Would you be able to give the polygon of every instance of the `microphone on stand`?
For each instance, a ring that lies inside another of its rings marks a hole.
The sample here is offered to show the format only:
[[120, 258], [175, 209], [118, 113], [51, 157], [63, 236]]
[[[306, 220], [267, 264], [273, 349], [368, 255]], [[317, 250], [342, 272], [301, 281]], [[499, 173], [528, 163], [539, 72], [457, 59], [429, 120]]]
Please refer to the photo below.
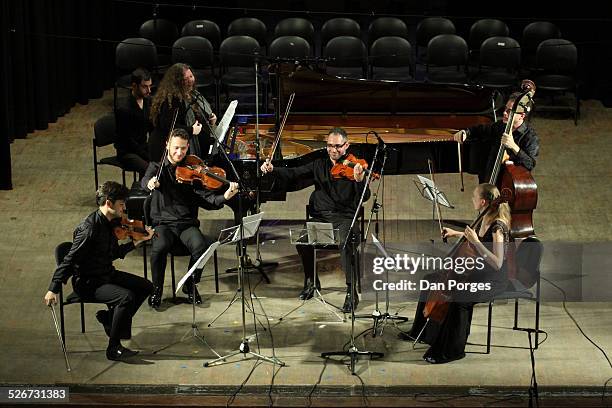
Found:
[[387, 146], [385, 142], [380, 137], [376, 131], [372, 130], [371, 130], [367, 133], [369, 134], [373, 134], [376, 138], [378, 142], [378, 143], [382, 150], [388, 149], [389, 150], [397, 151], [397, 149], [392, 147]]

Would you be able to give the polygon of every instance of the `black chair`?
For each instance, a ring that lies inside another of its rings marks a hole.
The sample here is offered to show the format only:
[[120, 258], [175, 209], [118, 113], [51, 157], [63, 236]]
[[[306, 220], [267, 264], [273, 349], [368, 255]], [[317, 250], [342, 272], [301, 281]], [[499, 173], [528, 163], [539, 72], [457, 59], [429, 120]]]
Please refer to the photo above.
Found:
[[[489, 301], [488, 308], [487, 338], [486, 351], [489, 355], [491, 346], [492, 316], [493, 302], [501, 300], [515, 300], [513, 331], [522, 329], [518, 325], [518, 309], [519, 299], [523, 299], [530, 300], [535, 302], [535, 349], [538, 349], [539, 320], [540, 302], [540, 265], [543, 252], [543, 244], [535, 237], [528, 237], [520, 243], [515, 254], [515, 260], [517, 272], [517, 277], [514, 279], [510, 279], [510, 286], [508, 290], [502, 293], [497, 295]], [[535, 294], [530, 290], [535, 286]]]
[[199, 36], [205, 38], [211, 42], [213, 49], [218, 50], [221, 40], [221, 32], [219, 26], [215, 22], [208, 20], [193, 20], [186, 23], [182, 28], [181, 32], [181, 36]]
[[400, 37], [408, 40], [408, 29], [406, 24], [401, 19], [394, 17], [379, 17], [370, 23], [368, 30], [368, 44], [370, 48], [375, 41], [382, 37]]
[[348, 18], [334, 18], [326, 21], [323, 25], [320, 32], [321, 38], [321, 49], [325, 49], [327, 44], [331, 39], [342, 36], [349, 36], [361, 38], [361, 29], [359, 23], [352, 19]]
[[480, 48], [483, 42], [490, 37], [500, 36], [505, 37], [509, 36], [509, 29], [507, 24], [501, 20], [488, 18], [486, 19], [480, 19], [473, 23], [470, 29], [468, 43], [470, 51], [470, 60], [477, 62], [479, 58]]
[[115, 79], [113, 91], [113, 105], [116, 110], [118, 88], [130, 89], [131, 85], [131, 72], [137, 68], [145, 68], [154, 73], [158, 66], [157, 48], [153, 42], [145, 38], [126, 38], [116, 46], [115, 53]]
[[196, 80], [196, 87], [200, 89], [212, 87], [214, 91], [214, 106], [219, 107], [218, 96], [218, 83], [216, 77], [215, 71], [213, 47], [210, 41], [204, 37], [196, 36], [186, 36], [178, 39], [174, 42], [172, 50], [172, 63], [186, 63], [191, 67]]
[[546, 21], [537, 21], [529, 24], [523, 29], [521, 41], [523, 55], [522, 56], [522, 63], [525, 70], [528, 71], [535, 69], [536, 59], [536, 55], [539, 44], [543, 41], [549, 39], [558, 39], [562, 37], [560, 29], [553, 23]]
[[468, 58], [468, 46], [464, 39], [457, 35], [453, 34], [441, 34], [432, 38], [429, 43], [427, 48], [426, 69], [426, 81], [432, 83], [455, 84], [464, 84], [468, 82], [467, 62]]
[[158, 47], [159, 61], [162, 66], [168, 65], [171, 59], [171, 49], [172, 45], [179, 35], [178, 29], [175, 23], [166, 19], [159, 18], [156, 18], [145, 21], [139, 28], [139, 36], [148, 39], [154, 43]]
[[[315, 32], [313, 24], [309, 20], [302, 18], [286, 18], [277, 23], [274, 30], [274, 37], [277, 38], [287, 36], [298, 36], [303, 38], [309, 43], [311, 50], [314, 50], [315, 44], [314, 40]], [[270, 48], [270, 53], [271, 51], [272, 45]]]
[[297, 59], [309, 57], [311, 54], [311, 47], [307, 40], [299, 36], [282, 36], [275, 39], [270, 45], [269, 55], [273, 58], [295, 58]]
[[94, 125], [94, 136], [92, 142], [95, 185], [96, 190], [98, 187], [98, 165], [108, 165], [120, 168], [122, 172], [122, 180], [124, 187], [126, 184], [126, 179], [125, 175], [126, 171], [131, 171], [135, 182], [137, 170], [126, 167], [122, 164], [116, 156], [109, 156], [98, 160], [97, 149], [114, 143], [116, 139], [116, 132], [115, 117], [113, 113], [109, 113], [97, 120]]
[[[178, 239], [169, 253], [170, 255], [171, 275], [172, 287], [172, 297], [174, 302], [176, 299], [176, 284], [175, 261], [175, 257], [182, 256], [191, 256], [191, 254], [186, 246]], [[151, 208], [151, 194], [143, 200], [143, 224], [148, 226], [152, 225], [150, 214]], [[218, 260], [217, 251], [215, 251], [213, 255], [215, 287], [215, 292], [219, 294], [218, 265]], [[147, 266], [147, 242], [142, 245], [143, 250], [144, 274], [145, 279], [148, 279]]]
[[[229, 37], [223, 40], [220, 47], [221, 70], [220, 79], [220, 86], [225, 89], [226, 100], [229, 100], [229, 94], [231, 89], [243, 90], [244, 88], [255, 87], [255, 79], [254, 62], [255, 55], [260, 48], [259, 44], [255, 38], [241, 35]], [[263, 85], [259, 87], [263, 97], [263, 102], [262, 106], [267, 106], [265, 86]], [[258, 72], [258, 76], [261, 82], [261, 76]], [[243, 102], [242, 105], [247, 105]]]
[[[360, 234], [359, 238], [361, 243], [365, 242], [365, 219], [364, 206], [362, 205], [359, 211], [358, 218], [359, 225], [360, 229]], [[323, 244], [313, 245], [313, 248], [316, 250], [314, 256], [314, 262], [317, 263], [316, 255], [316, 251], [323, 250], [334, 251], [338, 251], [343, 243], [337, 244]], [[357, 280], [357, 288], [358, 292], [361, 292], [361, 282], [360, 263], [358, 257], [358, 253], [355, 253], [355, 264], [357, 268], [356, 274]], [[307, 204], [305, 208], [306, 212], [306, 220], [307, 222], [312, 219], [312, 217], [309, 204]]]
[[404, 38], [396, 36], [386, 36], [376, 39], [371, 45], [369, 54], [370, 70], [370, 78], [377, 80], [386, 80], [409, 81], [413, 79], [412, 51], [412, 47], [409, 41]]
[[519, 70], [521, 62], [521, 47], [517, 41], [509, 37], [492, 37], [487, 39], [482, 43], [480, 51], [478, 71], [472, 79], [474, 83], [487, 87], [496, 89], [503, 93], [517, 87], [519, 80]]
[[[563, 39], [549, 39], [541, 42], [536, 53], [536, 76], [533, 81], [537, 84], [537, 102], [536, 106], [539, 111], [546, 110], [569, 110], [573, 115], [576, 126], [580, 110], [577, 80], [577, 61], [578, 55], [576, 46], [570, 41]], [[556, 105], [555, 100], [556, 96], [563, 95], [568, 92], [573, 93], [574, 99], [573, 104], [563, 105]], [[550, 97], [550, 103], [544, 106], [542, 96], [546, 96]]]
[[456, 27], [452, 21], [443, 17], [429, 17], [422, 20], [417, 24], [416, 31], [416, 62], [420, 62], [424, 61], [426, 56], [421, 54], [419, 50], [426, 50], [431, 39], [440, 34], [456, 34]]
[[331, 39], [324, 48], [323, 56], [329, 59], [326, 64], [326, 72], [331, 75], [342, 77], [359, 79], [360, 78], [366, 78], [367, 74], [366, 66], [367, 54], [365, 46], [362, 40], [356, 37], [350, 36], [339, 36]]
[[[59, 296], [60, 320], [60, 327], [62, 342], [64, 343], [64, 347], [66, 346], [65, 333], [65, 324], [64, 307], [73, 304], [80, 304], [80, 310], [81, 332], [85, 333], [86, 329], [85, 322], [84, 303], [100, 303], [102, 302], [97, 302], [90, 299], [82, 298], [74, 292], [71, 293], [64, 299], [62, 286], [60, 288], [58, 296]], [[59, 266], [69, 251], [72, 245], [72, 242], [62, 242], [55, 248], [55, 255], [56, 265]]]
[[243, 17], [234, 20], [229, 24], [227, 32], [228, 37], [235, 36], [248, 36], [254, 38], [258, 43], [259, 47], [265, 48], [267, 44], [267, 27], [262, 21], [256, 18], [248, 17]]

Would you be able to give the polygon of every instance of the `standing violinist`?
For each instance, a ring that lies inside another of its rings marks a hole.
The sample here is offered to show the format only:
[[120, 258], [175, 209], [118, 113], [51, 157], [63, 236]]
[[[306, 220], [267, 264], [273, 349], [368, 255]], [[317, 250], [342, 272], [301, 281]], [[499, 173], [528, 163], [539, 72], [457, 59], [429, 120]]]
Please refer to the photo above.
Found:
[[505, 129], [515, 102], [522, 94], [517, 92], [510, 95], [506, 104], [502, 120], [491, 124], [479, 125], [454, 133], [454, 140], [460, 143], [467, 143], [480, 145], [484, 157], [479, 158], [478, 174], [480, 183], [489, 181], [496, 159], [500, 144], [504, 146], [511, 160], [516, 165], [524, 166], [529, 172], [535, 167], [539, 149], [539, 140], [534, 128], [525, 120], [530, 106], [519, 106], [515, 115], [511, 134], [506, 134]]
[[[471, 264], [475, 267], [464, 270], [456, 269], [449, 274], [442, 272], [436, 272], [426, 275], [422, 279], [431, 282], [440, 282], [446, 285], [452, 279], [463, 282], [482, 283], [481, 289], [474, 292], [448, 291], [448, 310], [441, 323], [431, 318], [427, 321], [425, 316], [426, 302], [430, 295], [429, 291], [422, 291], [412, 327], [408, 334], [400, 333], [400, 339], [413, 340], [417, 338], [431, 346], [422, 357], [428, 362], [434, 364], [445, 363], [465, 357], [465, 348], [470, 330], [473, 306], [478, 302], [486, 302], [498, 293], [503, 292], [508, 286], [506, 259], [511, 221], [510, 208], [508, 204], [494, 202], [501, 196], [498, 187], [484, 182], [475, 188], [472, 195], [472, 206], [482, 214], [482, 222], [473, 229], [469, 225], [462, 232], [443, 227], [443, 237], [464, 237], [475, 251], [475, 255], [466, 251], [458, 253], [454, 265], [469, 265], [464, 260], [469, 257], [476, 260]], [[490, 285], [489, 290], [483, 285]], [[457, 258], [464, 258], [461, 262]]]
[[109, 340], [106, 355], [108, 359], [121, 361], [138, 353], [122, 346], [120, 340], [131, 338], [132, 319], [143, 302], [153, 290], [152, 283], [143, 278], [115, 269], [112, 263], [116, 258], [122, 258], [136, 246], [152, 237], [154, 231], [147, 227], [147, 235], [142, 239], [119, 245], [113, 230], [116, 222], [121, 219], [125, 211], [125, 201], [129, 193], [127, 187], [112, 181], [107, 181], [99, 187], [96, 193], [97, 210], [84, 219], [75, 229], [71, 248], [55, 271], [44, 299], [46, 304], [57, 303], [57, 295], [61, 286], [71, 276], [74, 291], [83, 299], [107, 304], [109, 310], [99, 310], [95, 316], [103, 326]]
[[[332, 223], [334, 228], [339, 230], [339, 240], [341, 247], [347, 236], [363, 190], [367, 188], [365, 199], [369, 198], [370, 190], [365, 184], [365, 173], [363, 167], [357, 163], [354, 168], [354, 179], [343, 178], [339, 179], [332, 178], [331, 170], [334, 165], [340, 162], [346, 155], [349, 145], [348, 137], [344, 129], [336, 127], [330, 130], [327, 137], [327, 157], [317, 159], [312, 162], [296, 168], [274, 168], [269, 160], [262, 164], [261, 169], [263, 173], [273, 173], [282, 190], [301, 178], [313, 179], [315, 188], [310, 197], [309, 202], [311, 221], [315, 221]], [[353, 238], [359, 235], [358, 225], [354, 225], [350, 239], [343, 251], [341, 248], [341, 261], [347, 287], [347, 291], [343, 307], [343, 312], [349, 312], [358, 305], [359, 299], [356, 292], [351, 293], [350, 284], [352, 275], [356, 269], [354, 262], [354, 255], [356, 251], [356, 245]], [[296, 247], [302, 261], [304, 273], [304, 287], [298, 298], [304, 301], [313, 297], [315, 286], [320, 289], [320, 281], [314, 282], [314, 258], [313, 247], [309, 245], [297, 245]]]
[[[189, 147], [189, 136], [185, 130], [176, 127], [172, 132], [167, 143], [167, 154], [164, 158], [163, 167], [158, 179], [159, 163], [151, 162], [141, 182], [142, 187], [147, 191], [152, 191], [150, 207], [150, 219], [156, 231], [156, 237], [152, 240], [151, 257], [152, 279], [155, 290], [149, 299], [149, 305], [157, 310], [161, 304], [167, 255], [179, 239], [191, 253], [189, 268], [191, 268], [213, 241], [210, 237], [203, 235], [199, 228], [198, 211], [199, 207], [210, 210], [219, 209], [238, 192], [238, 183], [231, 183], [224, 193], [219, 193], [203, 188], [196, 183], [192, 185], [179, 183], [176, 177], [176, 168], [184, 163]], [[190, 303], [201, 304], [201, 298], [195, 286], [199, 281], [203, 270], [199, 269], [187, 280], [182, 289], [188, 297]]]
[[188, 65], [181, 63], [176, 63], [167, 70], [162, 79], [152, 102], [151, 111], [151, 118], [154, 128], [149, 139], [149, 156], [152, 161], [159, 162], [165, 148], [165, 143], [171, 129], [176, 109], [178, 109], [175, 126], [186, 131], [190, 140], [189, 154], [194, 155], [204, 159], [207, 152], [207, 146], [211, 144], [209, 127], [205, 121], [214, 129], [217, 119], [208, 102], [195, 88], [196, 81], [192, 71]]

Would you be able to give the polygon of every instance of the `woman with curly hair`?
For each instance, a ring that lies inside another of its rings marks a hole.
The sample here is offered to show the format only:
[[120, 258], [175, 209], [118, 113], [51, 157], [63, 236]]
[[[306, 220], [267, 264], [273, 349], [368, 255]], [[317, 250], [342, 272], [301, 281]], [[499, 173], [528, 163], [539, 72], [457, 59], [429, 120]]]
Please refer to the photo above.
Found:
[[150, 117], [154, 127], [149, 139], [149, 156], [151, 161], [159, 162], [165, 148], [165, 143], [171, 128], [175, 110], [178, 109], [175, 127], [184, 129], [190, 136], [188, 153], [196, 155], [201, 158], [205, 152], [204, 147], [211, 144], [209, 128], [202, 122], [207, 121], [213, 128], [216, 124], [217, 117], [212, 111], [210, 104], [205, 99], [195, 88], [195, 78], [190, 67], [182, 63], [178, 63], [171, 66], [167, 71], [161, 81], [157, 92], [153, 98]]

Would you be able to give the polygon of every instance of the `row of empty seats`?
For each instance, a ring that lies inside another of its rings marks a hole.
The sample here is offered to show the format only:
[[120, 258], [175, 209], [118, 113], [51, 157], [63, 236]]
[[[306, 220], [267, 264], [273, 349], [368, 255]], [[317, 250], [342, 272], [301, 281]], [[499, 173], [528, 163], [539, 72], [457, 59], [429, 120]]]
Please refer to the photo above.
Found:
[[154, 70], [164, 63], [185, 62], [193, 66], [200, 88], [213, 87], [215, 103], [219, 107], [219, 85], [228, 94], [230, 88], [242, 88], [254, 85], [253, 61], [255, 53], [265, 57], [262, 63], [296, 59], [309, 59], [316, 55], [315, 39], [318, 35], [322, 48], [320, 62], [328, 74], [351, 78], [367, 78], [406, 81], [421, 80], [438, 83], [475, 83], [504, 90], [514, 88], [522, 77], [530, 77], [543, 89], [559, 92], [575, 92], [577, 113], [576, 71], [578, 56], [577, 48], [571, 41], [562, 39], [560, 30], [551, 22], [533, 22], [524, 27], [521, 43], [509, 36], [509, 28], [504, 22], [494, 19], [477, 20], [471, 27], [468, 41], [458, 35], [452, 21], [442, 17], [424, 18], [416, 27], [414, 44], [410, 42], [408, 26], [398, 18], [384, 17], [374, 20], [368, 27], [367, 44], [362, 40], [361, 26], [350, 18], [336, 18], [326, 21], [317, 33], [311, 21], [301, 18], [287, 18], [275, 25], [273, 41], [267, 43], [268, 33], [265, 24], [256, 18], [244, 17], [233, 21], [228, 27], [226, 39], [221, 40], [221, 32], [217, 24], [208, 20], [196, 20], [185, 23], [180, 38], [176, 24], [164, 19], [149, 20], [140, 27], [140, 37], [128, 38], [118, 45], [116, 52], [116, 68], [125, 74], [139, 66]]

